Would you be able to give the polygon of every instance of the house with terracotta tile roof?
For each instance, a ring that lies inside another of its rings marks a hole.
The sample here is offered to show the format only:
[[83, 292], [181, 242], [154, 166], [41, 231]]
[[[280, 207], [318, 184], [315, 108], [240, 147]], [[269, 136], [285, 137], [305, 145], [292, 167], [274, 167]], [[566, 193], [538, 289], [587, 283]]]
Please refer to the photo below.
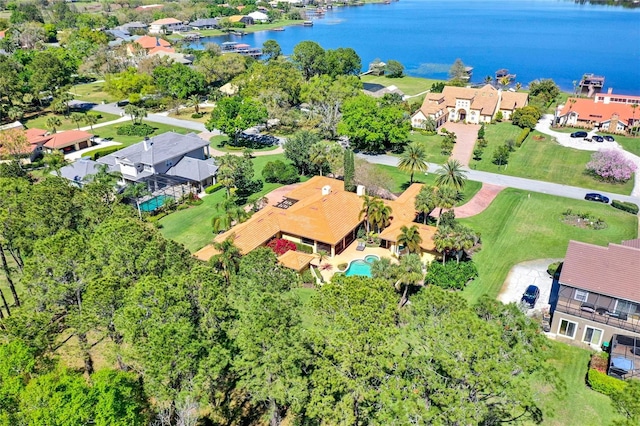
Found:
[[55, 133], [51, 133], [47, 130], [35, 128], [25, 130], [27, 139], [31, 145], [33, 151], [42, 151], [50, 153], [57, 151], [63, 153], [67, 153], [74, 150], [80, 150], [92, 146], [94, 135], [85, 131], [77, 130], [71, 130]]
[[[640, 238], [615, 244], [611, 243], [606, 247], [570, 240], [560, 273], [554, 278], [550, 301], [552, 318], [551, 331], [557, 339], [591, 349], [598, 349], [615, 335], [624, 335], [640, 338]], [[637, 365], [640, 370], [640, 357]]]
[[171, 43], [168, 41], [158, 37], [152, 36], [141, 36], [134, 40], [134, 42], [144, 49], [148, 51], [154, 49], [158, 47], [169, 48], [171, 47]]
[[[274, 238], [283, 238], [299, 244], [308, 245], [314, 252], [325, 251], [332, 257], [340, 253], [356, 240], [358, 229], [363, 225], [364, 219], [360, 214], [363, 204], [364, 187], [360, 187], [358, 194], [344, 191], [342, 181], [322, 176], [316, 176], [292, 189], [277, 205], [268, 206], [257, 212], [248, 220], [217, 236], [213, 241], [220, 242], [232, 237], [237, 248], [244, 254], [266, 244]], [[398, 252], [396, 244], [400, 228], [404, 225], [417, 225], [423, 240], [422, 248], [426, 251], [434, 251], [432, 237], [437, 228], [411, 222], [416, 218], [414, 200], [422, 185], [413, 183], [397, 200], [383, 200], [393, 210], [389, 228], [381, 234], [382, 246], [388, 248], [394, 253]], [[210, 245], [195, 254], [199, 259], [207, 260], [216, 253]]]
[[632, 102], [618, 102], [604, 101], [587, 98], [569, 98], [565, 104], [561, 107], [555, 118], [555, 123], [560, 126], [564, 126], [579, 127], [589, 129], [598, 129], [613, 133], [623, 134], [627, 132], [640, 121], [640, 108], [633, 106], [639, 104]]
[[187, 28], [182, 21], [174, 18], [162, 18], [164, 19], [159, 19], [150, 23], [148, 32], [151, 34], [163, 34], [169, 31], [180, 31]]
[[508, 119], [516, 108], [522, 108], [528, 104], [528, 94], [524, 93], [504, 91], [498, 89], [488, 84], [480, 88], [445, 86], [442, 93], [428, 93], [420, 109], [411, 116], [411, 123], [414, 128], [424, 128], [427, 118], [432, 118], [436, 123], [436, 128], [448, 121], [455, 122], [459, 121], [477, 124], [491, 122], [498, 111], [502, 112], [503, 118]]

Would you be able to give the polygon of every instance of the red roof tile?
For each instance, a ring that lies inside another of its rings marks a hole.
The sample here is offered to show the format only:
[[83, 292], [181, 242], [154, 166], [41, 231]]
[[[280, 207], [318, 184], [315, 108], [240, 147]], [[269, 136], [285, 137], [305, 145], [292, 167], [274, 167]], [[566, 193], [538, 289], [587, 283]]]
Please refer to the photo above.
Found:
[[71, 146], [77, 143], [85, 141], [93, 137], [93, 135], [87, 132], [79, 130], [72, 130], [50, 135], [50, 139], [43, 145], [46, 147], [52, 149], [61, 149], [66, 147]]
[[572, 112], [578, 113], [578, 120], [586, 120], [600, 122], [611, 120], [612, 116], [617, 114], [620, 120], [628, 123], [633, 117], [633, 109], [630, 104], [614, 103], [610, 103], [606, 104], [601, 102], [596, 103], [592, 99], [574, 98], [569, 98], [560, 113], [560, 116], [564, 116]]

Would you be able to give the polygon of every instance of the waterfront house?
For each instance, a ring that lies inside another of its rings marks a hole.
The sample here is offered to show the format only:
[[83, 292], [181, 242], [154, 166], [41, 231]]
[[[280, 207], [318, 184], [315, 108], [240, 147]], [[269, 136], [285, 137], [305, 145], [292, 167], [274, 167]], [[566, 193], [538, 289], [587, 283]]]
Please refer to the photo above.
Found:
[[[282, 200], [274, 205], [268, 206], [257, 212], [248, 220], [215, 237], [214, 241], [219, 242], [232, 237], [236, 246], [243, 255], [269, 243], [272, 239], [281, 238], [309, 247], [313, 252], [326, 251], [332, 257], [341, 253], [356, 240], [358, 229], [362, 227], [365, 219], [361, 212], [363, 204], [364, 187], [359, 186], [357, 194], [343, 190], [344, 182], [323, 176], [315, 176], [308, 181], [300, 184], [284, 196]], [[414, 202], [422, 184], [413, 184], [396, 200], [383, 200], [392, 210], [389, 227], [380, 234], [383, 246], [396, 254], [402, 251], [396, 247], [397, 238], [403, 225], [409, 226], [417, 225], [423, 239], [422, 250], [427, 251], [434, 251], [432, 237], [437, 228], [411, 222], [417, 217]], [[196, 257], [207, 261], [215, 252], [212, 246], [208, 246], [196, 253]]]
[[640, 238], [616, 244], [611, 243], [606, 247], [574, 241], [569, 242], [564, 262], [559, 275], [554, 279], [550, 303], [552, 317], [551, 332], [560, 340], [592, 349], [598, 349], [606, 342], [611, 341], [613, 335], [620, 334], [640, 338]]
[[195, 30], [216, 29], [219, 27], [219, 23], [217, 19], [213, 18], [204, 18], [202, 19], [198, 19], [194, 21], [189, 24], [190, 27]]
[[270, 20], [267, 14], [263, 13], [264, 12], [254, 11], [256, 12], [249, 13], [247, 16], [253, 19], [254, 22], [266, 23]]
[[475, 124], [488, 123], [493, 120], [498, 111], [502, 112], [503, 118], [508, 119], [516, 108], [520, 108], [528, 105], [528, 94], [516, 92], [502, 91], [488, 84], [480, 88], [445, 86], [442, 93], [430, 93], [426, 96], [420, 109], [411, 116], [412, 126], [416, 128], [424, 128], [424, 124], [427, 118], [432, 118], [438, 127], [448, 121], [456, 122], [460, 121]]
[[171, 44], [170, 42], [161, 38], [153, 36], [142, 36], [135, 39], [134, 43], [138, 45], [142, 48], [146, 50], [147, 52], [157, 47], [171, 48]]
[[149, 27], [149, 34], [163, 34], [169, 32], [180, 31], [188, 27], [185, 26], [182, 21], [174, 18], [162, 18], [164, 19], [159, 19], [151, 23]]
[[558, 110], [555, 120], [555, 124], [561, 126], [581, 127], [588, 129], [597, 129], [613, 133], [623, 134], [629, 131], [640, 119], [640, 113], [634, 105], [640, 104], [640, 97], [618, 95], [617, 97], [598, 94], [595, 99], [575, 98], [569, 98], [565, 104]]
[[232, 23], [243, 23], [246, 25], [252, 25], [254, 24], [254, 20], [250, 16], [242, 15], [233, 15], [226, 18]]

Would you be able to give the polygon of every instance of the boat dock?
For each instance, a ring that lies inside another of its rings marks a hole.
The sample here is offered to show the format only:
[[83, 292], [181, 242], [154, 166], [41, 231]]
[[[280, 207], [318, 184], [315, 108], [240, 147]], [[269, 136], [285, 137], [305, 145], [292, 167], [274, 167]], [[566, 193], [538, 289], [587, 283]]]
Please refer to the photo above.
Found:
[[583, 75], [578, 86], [579, 90], [578, 95], [585, 95], [588, 97], [593, 97], [596, 93], [600, 93], [603, 89], [605, 78], [604, 76], [598, 76], [592, 73], [588, 73]]
[[225, 42], [221, 44], [221, 49], [222, 53], [236, 53], [245, 56], [250, 56], [256, 58], [262, 56], [262, 49], [258, 48], [254, 48], [247, 44], [235, 42]]

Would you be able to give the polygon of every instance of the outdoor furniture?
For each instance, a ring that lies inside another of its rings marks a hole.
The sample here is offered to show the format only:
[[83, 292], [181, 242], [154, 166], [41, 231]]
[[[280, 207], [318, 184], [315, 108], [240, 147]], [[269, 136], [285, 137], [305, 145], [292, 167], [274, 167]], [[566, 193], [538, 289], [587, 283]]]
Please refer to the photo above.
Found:
[[366, 244], [363, 242], [358, 242], [358, 244], [356, 250], [359, 251], [364, 251], [365, 247], [366, 249]]
[[595, 312], [595, 308], [593, 304], [587, 303], [583, 303], [581, 306], [581, 310], [587, 312], [593, 313]]

